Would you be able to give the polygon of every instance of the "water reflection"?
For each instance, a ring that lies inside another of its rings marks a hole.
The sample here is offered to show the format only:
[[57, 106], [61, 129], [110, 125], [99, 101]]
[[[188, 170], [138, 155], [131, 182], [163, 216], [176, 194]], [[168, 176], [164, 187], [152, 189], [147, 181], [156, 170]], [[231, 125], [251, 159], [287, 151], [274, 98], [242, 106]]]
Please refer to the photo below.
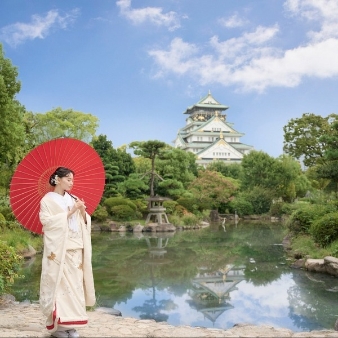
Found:
[[192, 288], [187, 292], [192, 299], [187, 301], [191, 307], [195, 309], [199, 312], [203, 313], [204, 317], [210, 320], [214, 326], [217, 319], [223, 312], [234, 307], [228, 302], [230, 299], [230, 292], [237, 289], [236, 286], [239, 282], [245, 279], [244, 274], [244, 267], [235, 267], [231, 264], [230, 264], [213, 272], [207, 272], [205, 267], [200, 267], [200, 271], [192, 281]]
[[[332, 330], [338, 311], [338, 297], [337, 279], [330, 276], [289, 269], [281, 243], [283, 236], [283, 229], [275, 224], [239, 224], [225, 224], [225, 232], [221, 223], [202, 230], [171, 233], [94, 233], [92, 238], [93, 246], [93, 267], [98, 306], [110, 307], [120, 311], [124, 317], [130, 317], [165, 321], [172, 325], [186, 325], [212, 327], [227, 329], [238, 323], [264, 324], [299, 331], [327, 328]], [[16, 284], [16, 297], [20, 300], [26, 299], [37, 300], [41, 263], [41, 257], [37, 256], [36, 261], [22, 270], [27, 279]]]

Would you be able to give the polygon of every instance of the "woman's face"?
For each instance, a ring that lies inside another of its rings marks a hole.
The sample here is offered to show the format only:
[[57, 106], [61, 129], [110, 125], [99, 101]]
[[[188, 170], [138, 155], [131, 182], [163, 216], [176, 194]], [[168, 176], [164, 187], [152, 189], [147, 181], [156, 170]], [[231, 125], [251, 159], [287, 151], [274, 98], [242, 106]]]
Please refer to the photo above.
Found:
[[71, 173], [70, 173], [66, 176], [61, 178], [57, 178], [59, 179], [60, 188], [63, 190], [67, 191], [71, 190], [72, 187], [74, 182], [73, 174]]

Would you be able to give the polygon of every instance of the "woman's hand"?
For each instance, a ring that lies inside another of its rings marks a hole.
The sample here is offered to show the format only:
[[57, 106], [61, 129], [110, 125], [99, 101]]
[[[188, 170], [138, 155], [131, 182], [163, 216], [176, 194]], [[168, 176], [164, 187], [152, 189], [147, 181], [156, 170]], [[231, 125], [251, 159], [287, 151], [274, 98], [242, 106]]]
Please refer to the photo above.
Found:
[[85, 203], [83, 199], [76, 199], [74, 204], [72, 208], [68, 213], [68, 218], [72, 215], [79, 209], [83, 217], [85, 217], [85, 210], [86, 208]]

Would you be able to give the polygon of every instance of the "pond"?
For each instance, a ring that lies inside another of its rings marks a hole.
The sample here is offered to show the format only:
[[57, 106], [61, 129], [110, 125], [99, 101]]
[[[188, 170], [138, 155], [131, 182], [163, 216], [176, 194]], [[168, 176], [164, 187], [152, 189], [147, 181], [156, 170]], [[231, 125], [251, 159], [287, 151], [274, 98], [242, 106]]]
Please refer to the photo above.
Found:
[[[120, 311], [124, 317], [129, 317], [167, 322], [172, 325], [185, 325], [228, 329], [238, 323], [264, 324], [299, 331], [332, 329], [338, 316], [338, 279], [332, 276], [289, 268], [289, 262], [281, 245], [284, 230], [281, 224], [241, 221], [237, 224], [230, 223], [223, 227], [216, 224], [204, 229], [179, 231], [172, 233], [92, 233], [93, 251], [93, 267], [98, 306], [113, 308]], [[13, 293], [18, 300], [38, 301], [39, 283], [42, 257], [38, 255], [34, 260], [26, 262], [21, 271], [27, 278], [16, 282]]]

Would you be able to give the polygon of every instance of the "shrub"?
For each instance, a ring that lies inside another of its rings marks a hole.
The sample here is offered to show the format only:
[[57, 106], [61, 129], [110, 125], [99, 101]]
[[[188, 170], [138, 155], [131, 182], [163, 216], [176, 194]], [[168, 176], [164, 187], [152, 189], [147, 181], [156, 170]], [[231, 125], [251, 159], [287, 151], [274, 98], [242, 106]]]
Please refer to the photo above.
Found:
[[138, 211], [143, 214], [147, 214], [148, 209], [148, 205], [147, 201], [146, 201], [143, 199], [135, 199], [137, 200], [132, 200], [133, 204], [136, 205]]
[[282, 207], [281, 208], [281, 213], [285, 215], [291, 215], [294, 210], [295, 210], [292, 204], [288, 203], [283, 203]]
[[6, 222], [6, 220], [3, 214], [1, 212], [0, 214], [0, 229], [3, 228], [5, 228]]
[[328, 249], [329, 249], [331, 253], [330, 254], [331, 256], [338, 257], [338, 239], [336, 240], [332, 243], [331, 244]]
[[113, 206], [111, 209], [112, 216], [117, 219], [116, 220], [124, 221], [131, 220], [135, 218], [136, 218], [136, 212], [128, 205], [116, 205], [118, 206]]
[[92, 218], [100, 222], [106, 221], [108, 217], [108, 213], [106, 207], [99, 205], [98, 206], [92, 215]]
[[323, 216], [319, 218], [313, 222], [310, 228], [310, 233], [313, 237], [316, 243], [317, 243], [323, 247], [325, 247], [333, 242], [338, 239], [338, 212], [333, 212]]
[[7, 221], [15, 221], [15, 217], [13, 213], [11, 208], [7, 206], [2, 206], [4, 207], [0, 207], [0, 213], [4, 216]]
[[184, 216], [184, 215], [189, 213], [188, 210], [181, 205], [180, 206], [179, 204], [175, 206], [175, 214], [180, 217]]
[[170, 223], [176, 226], [182, 225], [183, 222], [182, 222], [180, 217], [176, 215], [168, 215], [168, 219]]
[[261, 187], [256, 186], [249, 192], [245, 194], [245, 199], [251, 203], [253, 207], [253, 213], [256, 214], [263, 214], [269, 212], [271, 204], [272, 204], [272, 192]]
[[235, 211], [240, 216], [253, 214], [253, 207], [251, 203], [244, 198], [242, 197], [237, 197], [229, 203], [229, 212], [231, 213], [235, 213]]
[[105, 201], [103, 202], [103, 206], [105, 206], [109, 215], [111, 215], [115, 212], [112, 211], [113, 207], [118, 206], [128, 206], [135, 211], [136, 211], [137, 208], [135, 204], [130, 200], [126, 198], [118, 197], [112, 197], [105, 199]]
[[285, 203], [281, 202], [276, 202], [271, 204], [269, 212], [271, 216], [280, 217], [283, 213], [282, 208]]
[[179, 204], [175, 201], [165, 201], [164, 200], [163, 205], [166, 209], [166, 213], [169, 214], [174, 214], [175, 210], [175, 207]]
[[13, 247], [8, 246], [4, 241], [0, 241], [0, 295], [10, 291], [10, 288], [16, 278], [22, 277], [17, 274], [18, 269], [19, 271], [20, 264], [22, 261], [22, 257], [17, 254], [16, 253]]
[[310, 225], [316, 220], [328, 213], [335, 211], [335, 207], [331, 205], [306, 204], [302, 204], [299, 208], [292, 213], [288, 222], [288, 227], [292, 232], [296, 234], [301, 233], [309, 233]]
[[184, 215], [181, 220], [184, 225], [191, 226], [197, 225], [199, 222], [199, 221], [198, 217], [192, 214], [186, 214], [188, 215]]
[[195, 198], [187, 197], [182, 197], [177, 200], [177, 203], [182, 206], [187, 210], [190, 212], [193, 212], [197, 210], [198, 209], [197, 202]]

